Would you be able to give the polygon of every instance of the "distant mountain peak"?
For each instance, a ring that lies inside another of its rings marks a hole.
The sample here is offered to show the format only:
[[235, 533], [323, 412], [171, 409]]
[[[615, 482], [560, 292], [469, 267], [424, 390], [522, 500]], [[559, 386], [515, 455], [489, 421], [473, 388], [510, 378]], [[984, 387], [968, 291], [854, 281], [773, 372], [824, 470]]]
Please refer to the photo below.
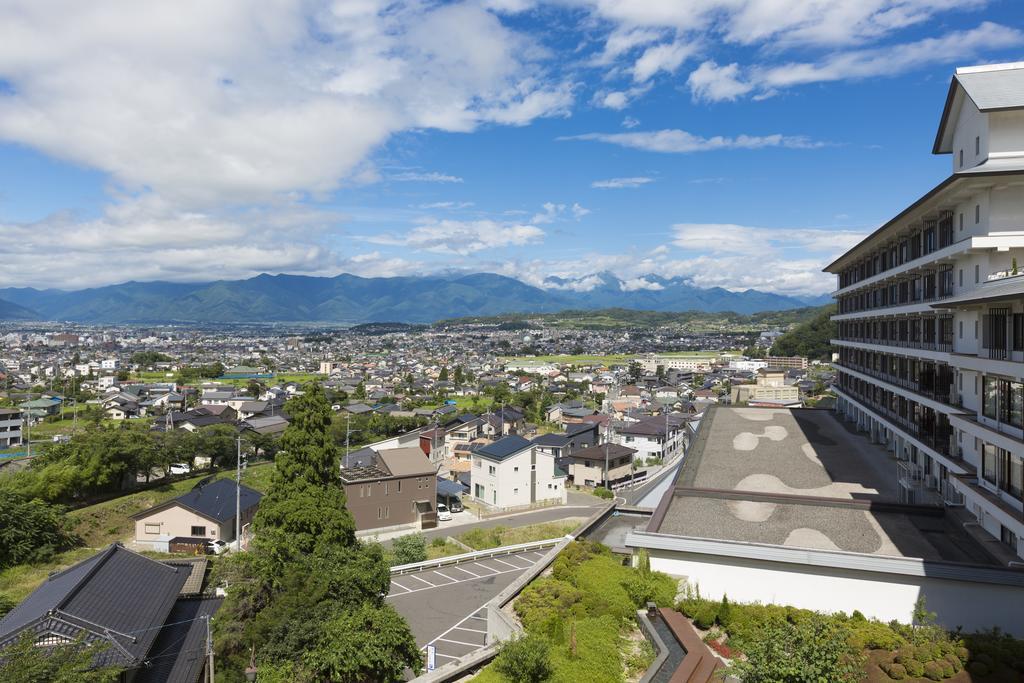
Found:
[[48, 319], [92, 323], [155, 322], [397, 322], [420, 323], [455, 317], [495, 315], [505, 313], [545, 313], [571, 309], [617, 308], [669, 312], [694, 310], [710, 312], [732, 311], [740, 314], [805, 307], [821, 297], [798, 298], [754, 290], [736, 292], [717, 287], [705, 289], [694, 286], [688, 278], [651, 274], [625, 280], [606, 270], [579, 277], [546, 276], [539, 287], [502, 274], [453, 272], [432, 275], [368, 278], [345, 273], [332, 277], [262, 273], [249, 279], [194, 283], [132, 282], [75, 291], [8, 288], [0, 291], [0, 320], [8, 303], [8, 319]]

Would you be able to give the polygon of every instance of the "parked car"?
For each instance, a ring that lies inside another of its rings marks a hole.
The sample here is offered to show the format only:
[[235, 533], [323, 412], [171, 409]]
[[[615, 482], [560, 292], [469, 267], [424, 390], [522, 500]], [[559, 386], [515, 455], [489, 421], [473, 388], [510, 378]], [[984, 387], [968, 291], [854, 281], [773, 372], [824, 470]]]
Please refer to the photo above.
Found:
[[191, 467], [186, 463], [175, 463], [170, 465], [170, 473], [173, 475], [178, 475], [187, 474], [191, 473]]
[[457, 513], [465, 511], [460, 499], [456, 498], [449, 501], [449, 508], [452, 513]]
[[215, 541], [208, 541], [207, 544], [208, 553], [218, 555], [225, 553], [228, 549], [228, 544], [222, 540], [217, 540]]
[[437, 519], [440, 521], [451, 521], [453, 516], [445, 504], [437, 504]]

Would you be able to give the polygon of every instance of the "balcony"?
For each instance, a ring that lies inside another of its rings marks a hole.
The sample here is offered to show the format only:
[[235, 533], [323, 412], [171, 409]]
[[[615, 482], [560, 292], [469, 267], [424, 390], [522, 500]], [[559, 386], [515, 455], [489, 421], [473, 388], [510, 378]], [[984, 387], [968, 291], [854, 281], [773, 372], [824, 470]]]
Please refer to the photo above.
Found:
[[901, 377], [873, 369], [845, 360], [841, 360], [833, 364], [839, 367], [848, 369], [874, 378], [909, 391], [917, 396], [941, 403], [952, 408], [961, 408], [959, 397], [953, 383], [952, 376], [950, 376], [948, 385], [941, 381], [941, 375], [930, 383], [923, 378], [915, 379]]
[[902, 414], [886, 405], [877, 403], [874, 398], [863, 394], [847, 385], [838, 384], [839, 390], [857, 401], [862, 409], [873, 414], [878, 418], [892, 424], [928, 448], [952, 461], [960, 461], [960, 454], [952, 446], [953, 431], [951, 425], [943, 422], [936, 423], [934, 418], [926, 420], [908, 413]]

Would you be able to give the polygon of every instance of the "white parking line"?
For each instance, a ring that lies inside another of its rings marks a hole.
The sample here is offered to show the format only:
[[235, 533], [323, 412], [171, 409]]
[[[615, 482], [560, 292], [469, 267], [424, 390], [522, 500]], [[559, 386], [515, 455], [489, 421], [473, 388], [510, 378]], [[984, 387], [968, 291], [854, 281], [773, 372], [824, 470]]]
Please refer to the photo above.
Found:
[[492, 561], [512, 567], [519, 569], [525, 569], [525, 567], [521, 567], [517, 565], [507, 562], [497, 558], [491, 558]]
[[477, 562], [477, 566], [488, 570], [494, 572], [494, 574], [505, 573], [501, 570], [497, 570], [487, 565], [485, 565], [481, 562]]
[[459, 657], [451, 655], [447, 655], [440, 652], [435, 649], [435, 656], [455, 660], [459, 659]]
[[[413, 578], [425, 584], [430, 587], [437, 587], [437, 585], [429, 582], [425, 580], [414, 574], [408, 574], [409, 578]], [[423, 590], [422, 588], [417, 590]], [[411, 589], [410, 592], [414, 592]]]
[[477, 633], [486, 634], [487, 632], [486, 630], [482, 630], [469, 628], [464, 626], [458, 626], [453, 630], [467, 631]]
[[[407, 589], [408, 594], [432, 589], [433, 588], [445, 587], [471, 581], [481, 578], [486, 578], [507, 573], [518, 572], [522, 572], [522, 569], [517, 568], [503, 571], [497, 571], [490, 574], [480, 575], [452, 582], [453, 583], [439, 584], [435, 585], [421, 579], [420, 580], [428, 586], [414, 589]], [[419, 578], [412, 575], [408, 575], [414, 578]]]
[[396, 586], [406, 592], [410, 592], [410, 589], [392, 580], [391, 583], [392, 585]]
[[470, 619], [474, 619], [479, 620], [486, 622], [488, 620], [484, 617], [474, 616], [472, 616], [468, 618]]
[[475, 648], [479, 648], [484, 646], [484, 644], [468, 643], [463, 641], [459, 641], [446, 638], [436, 638], [434, 642], [446, 642]]
[[457, 567], [453, 567], [453, 568], [476, 578], [480, 578], [480, 575], [476, 574], [465, 569], [461, 567], [455, 566]]
[[[436, 638], [430, 641], [428, 644], [432, 644], [441, 639], [455, 629], [460, 627], [462, 623], [472, 618], [480, 618], [475, 616], [479, 612], [481, 608], [477, 608], [474, 612], [460, 620], [457, 624], [445, 631]], [[472, 647], [477, 648], [483, 647], [483, 645], [472, 645]], [[422, 650], [426, 650], [426, 645], [420, 648]]]
[[455, 579], [440, 572], [435, 570], [434, 573], [441, 577], [446, 579], [449, 581], [454, 582], [458, 580], [456, 579]]
[[[431, 576], [432, 579], [436, 577], [442, 578], [449, 582], [453, 582], [454, 580], [436, 571], [429, 572], [435, 576]], [[440, 586], [449, 585], [446, 583], [434, 584]]]

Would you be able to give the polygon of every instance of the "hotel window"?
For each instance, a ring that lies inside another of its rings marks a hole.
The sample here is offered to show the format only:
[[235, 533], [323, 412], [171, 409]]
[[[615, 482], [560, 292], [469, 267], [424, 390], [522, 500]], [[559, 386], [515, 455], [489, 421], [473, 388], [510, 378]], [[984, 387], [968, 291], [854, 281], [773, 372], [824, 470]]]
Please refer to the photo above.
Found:
[[975, 264], [974, 269], [974, 280], [977, 285], [980, 281], [980, 266], [979, 264]]
[[976, 136], [975, 141], [975, 156], [978, 156], [980, 153], [980, 136]]
[[1002, 542], [1015, 552], [1018, 552], [1018, 539], [1015, 533], [1010, 529], [1001, 525], [1001, 532], [1000, 537]]
[[984, 480], [995, 485], [998, 483], [998, 448], [985, 442], [982, 452], [982, 471]]
[[976, 204], [975, 209], [975, 224], [981, 223], [980, 222], [980, 204]]
[[161, 524], [157, 524], [145, 523], [145, 534], [160, 534], [161, 528]]
[[963, 149], [959, 149], [959, 165], [962, 169], [964, 162], [964, 154]]
[[963, 286], [963, 269], [959, 269], [958, 276], [958, 286], [961, 287]]
[[396, 483], [396, 493], [401, 493], [402, 486], [402, 482], [403, 481], [399, 480]]

